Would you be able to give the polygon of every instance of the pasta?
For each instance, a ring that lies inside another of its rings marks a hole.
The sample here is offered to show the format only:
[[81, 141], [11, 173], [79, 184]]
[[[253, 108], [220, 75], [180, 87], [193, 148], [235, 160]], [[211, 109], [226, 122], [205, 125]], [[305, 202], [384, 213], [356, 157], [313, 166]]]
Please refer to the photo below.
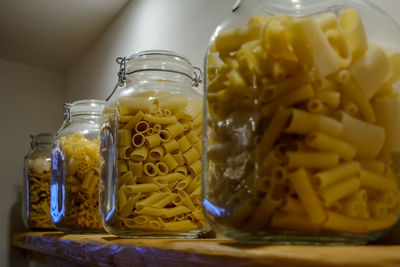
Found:
[[43, 155], [41, 155], [34, 157], [30, 158], [26, 167], [28, 169], [26, 170], [28, 177], [27, 185], [28, 187], [28, 202], [29, 206], [27, 207], [28, 213], [27, 223], [30, 227], [38, 229], [50, 229], [54, 228], [50, 215], [50, 159]]
[[[66, 180], [65, 184], [66, 188], [65, 213], [65, 220], [63, 223], [65, 226], [77, 229], [81, 229], [102, 230], [103, 228], [98, 207], [99, 174], [98, 170], [99, 160], [99, 139], [90, 140], [86, 139], [81, 132], [76, 132], [59, 138], [56, 142], [59, 146], [64, 148], [64, 154], [66, 165]], [[119, 166], [123, 166], [122, 168], [126, 169], [126, 165], [123, 161], [119, 161]]]
[[[299, 18], [295, 18], [279, 15], [268, 17], [254, 15], [244, 27], [217, 31], [207, 63], [209, 73], [206, 90], [207, 126], [205, 145], [207, 149], [205, 200], [211, 204], [204, 207], [207, 216], [223, 227], [246, 231], [298, 230], [308, 232], [324, 232], [368, 233], [389, 228], [396, 222], [400, 209], [399, 171], [400, 134], [399, 117], [400, 105], [397, 84], [400, 74], [400, 57], [397, 51], [391, 51], [368, 40], [361, 18], [356, 10], [349, 8], [337, 13], [329, 13]], [[179, 150], [184, 157], [188, 173], [195, 177], [200, 170], [199, 159], [194, 152], [193, 136], [185, 135], [185, 139], [179, 140]], [[193, 196], [200, 195], [193, 178], [183, 189], [195, 203]]]
[[203, 228], [206, 224], [205, 218], [198, 212], [201, 208], [200, 193], [200, 179], [201, 163], [200, 159], [201, 151], [199, 147], [201, 134], [198, 129], [202, 120], [202, 102], [197, 99], [189, 99], [183, 94], [172, 94], [165, 92], [152, 92], [150, 98], [138, 94], [121, 97], [118, 103], [118, 131], [117, 141], [120, 147], [117, 154], [118, 158], [117, 217], [117, 221], [123, 230], [136, 231], [142, 230], [155, 231], [189, 231]]

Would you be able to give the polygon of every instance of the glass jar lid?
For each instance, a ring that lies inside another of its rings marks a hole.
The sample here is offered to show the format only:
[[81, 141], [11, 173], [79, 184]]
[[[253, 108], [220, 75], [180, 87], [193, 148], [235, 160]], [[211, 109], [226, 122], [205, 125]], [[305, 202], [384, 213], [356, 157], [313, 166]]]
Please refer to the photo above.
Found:
[[148, 50], [140, 52], [134, 54], [127, 59], [126, 66], [126, 70], [128, 75], [136, 72], [143, 71], [164, 71], [173, 72], [179, 74], [184, 75], [191, 79], [193, 75], [193, 67], [190, 61], [184, 56], [172, 51], [162, 50]]
[[[266, 14], [270, 13], [271, 15], [278, 14], [285, 14], [289, 16], [296, 17], [302, 17], [321, 12], [325, 12], [328, 10], [332, 11], [339, 10], [343, 4], [344, 0], [327, 0], [323, 1], [307, 0], [267, 0], [268, 10], [263, 10]], [[235, 4], [233, 8], [234, 13], [243, 4], [249, 3], [254, 4], [255, 1], [238, 0]], [[266, 2], [263, 0], [256, 0], [261, 3]]]
[[102, 115], [104, 107], [106, 102], [101, 100], [98, 100], [90, 99], [88, 100], [82, 100], [76, 101], [72, 103], [67, 103], [65, 104], [66, 110], [69, 114], [73, 116], [76, 115]]
[[30, 135], [31, 141], [31, 148], [34, 148], [36, 145], [41, 144], [52, 144], [52, 143], [54, 139], [55, 135], [51, 133], [39, 133], [41, 134], [34, 135]]

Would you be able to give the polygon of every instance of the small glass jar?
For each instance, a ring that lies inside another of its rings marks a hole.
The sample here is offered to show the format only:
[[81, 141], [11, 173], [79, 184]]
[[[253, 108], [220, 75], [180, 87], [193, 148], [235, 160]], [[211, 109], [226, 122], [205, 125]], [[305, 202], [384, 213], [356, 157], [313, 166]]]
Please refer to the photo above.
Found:
[[22, 209], [23, 219], [26, 226], [32, 229], [39, 230], [49, 230], [54, 228], [50, 215], [50, 182], [51, 160], [51, 147], [54, 140], [54, 134], [46, 133], [42, 133], [37, 135], [30, 135], [31, 139], [31, 148], [29, 152], [25, 157], [24, 166], [23, 188], [22, 195]]
[[107, 231], [121, 237], [171, 237], [194, 238], [209, 232], [201, 207], [201, 148], [202, 116], [202, 96], [192, 89], [193, 83], [199, 84], [199, 76], [193, 77], [194, 71], [190, 61], [183, 56], [169, 51], [144, 51], [133, 55], [128, 59], [120, 59], [121, 69], [120, 74], [120, 85], [110, 97], [107, 103], [101, 134], [101, 178], [100, 205], [103, 222]]
[[399, 118], [400, 102], [396, 83], [400, 73], [400, 34], [398, 26], [391, 17], [367, 1], [353, 0], [256, 0], [252, 1], [238, 1], [230, 18], [217, 28], [211, 40], [205, 60], [205, 105], [208, 119], [204, 122], [207, 151], [203, 162], [204, 186], [203, 204], [206, 216], [215, 230], [240, 242], [255, 243], [311, 244], [364, 244], [386, 234], [397, 225], [400, 212], [399, 168], [400, 164], [400, 122]]
[[104, 101], [96, 100], [82, 100], [76, 101], [71, 104], [65, 104], [65, 119], [63, 124], [56, 135], [52, 151], [51, 192], [51, 216], [54, 224], [58, 230], [68, 233], [73, 233], [98, 232], [103, 231], [98, 205], [99, 157], [99, 143], [100, 123], [105, 103]]

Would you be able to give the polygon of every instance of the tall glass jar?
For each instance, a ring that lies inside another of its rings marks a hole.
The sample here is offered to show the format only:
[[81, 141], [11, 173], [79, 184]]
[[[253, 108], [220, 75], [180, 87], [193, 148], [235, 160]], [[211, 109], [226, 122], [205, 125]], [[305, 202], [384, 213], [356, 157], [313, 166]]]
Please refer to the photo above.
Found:
[[206, 216], [214, 229], [241, 242], [257, 243], [322, 244], [362, 244], [384, 235], [397, 224], [400, 212], [399, 170], [400, 164], [400, 101], [397, 82], [400, 72], [400, 34], [398, 26], [391, 17], [367, 1], [353, 0], [256, 0], [238, 2], [231, 17], [219, 26], [212, 37], [205, 61], [206, 82], [205, 87], [205, 105], [208, 109], [205, 123], [207, 154], [204, 158], [204, 195], [203, 204]]
[[58, 230], [69, 233], [79, 232], [79, 233], [103, 231], [99, 210], [98, 196], [99, 188], [99, 143], [100, 123], [105, 103], [104, 101], [96, 100], [81, 100], [76, 101], [71, 104], [65, 104], [65, 119], [63, 124], [56, 135], [52, 151], [51, 192], [51, 215], [53, 222]]
[[22, 214], [25, 225], [31, 229], [44, 230], [54, 229], [54, 228], [50, 215], [50, 181], [51, 159], [51, 147], [54, 140], [54, 134], [46, 133], [42, 133], [37, 135], [30, 135], [31, 139], [31, 149], [25, 157], [24, 165], [24, 169], [22, 197]]
[[127, 59], [120, 59], [121, 69], [119, 73], [120, 85], [110, 97], [106, 106], [105, 122], [102, 126], [101, 137], [101, 182], [100, 205], [103, 223], [108, 232], [123, 237], [184, 237], [193, 238], [208, 232], [201, 206], [201, 165], [202, 97], [191, 87], [194, 81], [197, 85], [200, 77], [193, 78], [194, 71], [190, 61], [183, 56], [169, 51], [144, 51], [133, 55]]

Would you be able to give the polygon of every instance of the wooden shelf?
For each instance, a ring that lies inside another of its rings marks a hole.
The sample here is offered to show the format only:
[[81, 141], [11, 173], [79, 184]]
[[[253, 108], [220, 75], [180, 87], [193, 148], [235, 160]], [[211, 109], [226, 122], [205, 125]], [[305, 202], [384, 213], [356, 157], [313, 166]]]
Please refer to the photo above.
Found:
[[98, 266], [219, 266], [308, 266], [400, 266], [400, 245], [349, 246], [336, 247], [324, 246], [255, 246], [238, 244], [228, 239], [198, 239], [194, 240], [176, 239], [121, 239], [111, 235], [67, 235], [60, 232], [25, 232], [25, 233], [12, 233], [12, 244], [25, 250], [37, 252], [71, 261]]

